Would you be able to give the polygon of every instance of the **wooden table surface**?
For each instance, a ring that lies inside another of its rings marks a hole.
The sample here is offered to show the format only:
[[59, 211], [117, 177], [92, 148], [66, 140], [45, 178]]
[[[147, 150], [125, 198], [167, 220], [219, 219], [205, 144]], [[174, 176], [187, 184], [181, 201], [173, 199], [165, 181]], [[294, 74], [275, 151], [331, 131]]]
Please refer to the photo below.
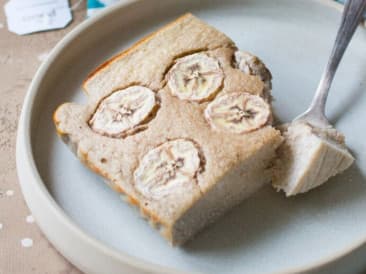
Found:
[[47, 54], [62, 37], [79, 23], [85, 19], [85, 2], [73, 12], [74, 21], [66, 28], [61, 30], [51, 31], [22, 36], [17, 35], [8, 31], [3, 6], [9, 0], [0, 0], [0, 274], [7, 274], [74, 274], [81, 273], [57, 252], [43, 235], [35, 223], [23, 199], [17, 178], [15, 160], [15, 150], [17, 123], [23, 100], [33, 76]]

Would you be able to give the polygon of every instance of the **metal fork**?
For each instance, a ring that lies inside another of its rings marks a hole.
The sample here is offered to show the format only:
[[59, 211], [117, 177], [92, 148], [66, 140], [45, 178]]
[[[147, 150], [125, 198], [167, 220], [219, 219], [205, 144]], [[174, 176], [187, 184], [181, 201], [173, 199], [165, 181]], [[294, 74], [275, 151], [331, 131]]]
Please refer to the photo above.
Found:
[[332, 81], [334, 77], [339, 64], [349, 43], [350, 42], [366, 8], [366, 0], [348, 0], [345, 4], [340, 27], [339, 27], [334, 46], [327, 65], [323, 73], [319, 84], [309, 108], [302, 114], [295, 118], [295, 121], [299, 120], [307, 122], [316, 127], [325, 128], [331, 127], [331, 125], [326, 117], [325, 112], [326, 101], [328, 96]]

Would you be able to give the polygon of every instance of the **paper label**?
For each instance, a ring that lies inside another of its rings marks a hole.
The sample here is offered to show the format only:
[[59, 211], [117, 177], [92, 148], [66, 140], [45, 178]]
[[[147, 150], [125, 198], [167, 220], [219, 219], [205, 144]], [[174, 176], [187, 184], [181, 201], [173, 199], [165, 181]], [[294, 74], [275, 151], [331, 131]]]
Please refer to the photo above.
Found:
[[41, 31], [64, 28], [67, 24], [71, 22], [72, 18], [71, 12], [69, 6], [68, 0], [10, 0], [5, 6], [5, 12], [7, 19], [8, 27], [9, 31], [13, 32], [20, 35]]

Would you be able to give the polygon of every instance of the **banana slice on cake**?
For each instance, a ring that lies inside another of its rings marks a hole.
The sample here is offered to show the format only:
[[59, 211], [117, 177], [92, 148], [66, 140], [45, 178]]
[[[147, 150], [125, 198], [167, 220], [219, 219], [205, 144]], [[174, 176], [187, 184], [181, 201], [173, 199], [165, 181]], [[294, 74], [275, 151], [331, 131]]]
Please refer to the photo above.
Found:
[[179, 193], [180, 190], [184, 191], [187, 184], [195, 184], [196, 178], [195, 178], [200, 169], [201, 163], [199, 152], [194, 143], [188, 140], [182, 139], [177, 139], [165, 143], [149, 151], [143, 158], [140, 164], [134, 174], [136, 188], [144, 197], [152, 199], [160, 199], [170, 194]]
[[227, 132], [227, 131], [238, 134], [249, 132], [260, 128], [266, 124], [270, 120], [271, 112], [269, 104], [262, 99], [261, 97], [244, 92], [236, 92], [223, 95], [217, 98], [206, 107], [205, 114], [206, 119], [215, 130]]
[[157, 102], [153, 91], [143, 86], [132, 86], [128, 88], [116, 91], [109, 96], [102, 100], [89, 122], [90, 127], [96, 132], [111, 137], [122, 137], [135, 129], [146, 120], [157, 106]]
[[270, 100], [270, 94], [272, 87], [272, 82], [271, 84], [272, 77], [271, 73], [262, 61], [256, 56], [248, 52], [244, 51], [239, 51], [239, 50], [235, 52], [234, 56], [236, 67], [246, 74], [250, 75], [254, 75], [260, 77], [264, 84], [264, 97], [268, 100]]
[[183, 100], [196, 101], [200, 102], [212, 98], [219, 90], [222, 85], [224, 74], [217, 60], [202, 53], [197, 53], [178, 59], [168, 73], [168, 85], [173, 95]]

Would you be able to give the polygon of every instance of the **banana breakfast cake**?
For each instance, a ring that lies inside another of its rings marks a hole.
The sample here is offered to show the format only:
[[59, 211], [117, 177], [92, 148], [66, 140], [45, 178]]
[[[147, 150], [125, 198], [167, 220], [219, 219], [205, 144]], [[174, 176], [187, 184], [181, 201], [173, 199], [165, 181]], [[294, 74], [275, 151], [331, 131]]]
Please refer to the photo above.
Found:
[[271, 172], [269, 166], [282, 140], [281, 133], [271, 126], [272, 112], [270, 103], [271, 74], [261, 61], [252, 54], [238, 50], [230, 38], [190, 14], [186, 14], [106, 62], [89, 75], [83, 85], [89, 100], [85, 106], [67, 102], [58, 107], [53, 116], [58, 134], [84, 164], [103, 177], [113, 189], [124, 194], [127, 201], [139, 208], [142, 214], [172, 245], [181, 245], [217, 218], [270, 181]]

